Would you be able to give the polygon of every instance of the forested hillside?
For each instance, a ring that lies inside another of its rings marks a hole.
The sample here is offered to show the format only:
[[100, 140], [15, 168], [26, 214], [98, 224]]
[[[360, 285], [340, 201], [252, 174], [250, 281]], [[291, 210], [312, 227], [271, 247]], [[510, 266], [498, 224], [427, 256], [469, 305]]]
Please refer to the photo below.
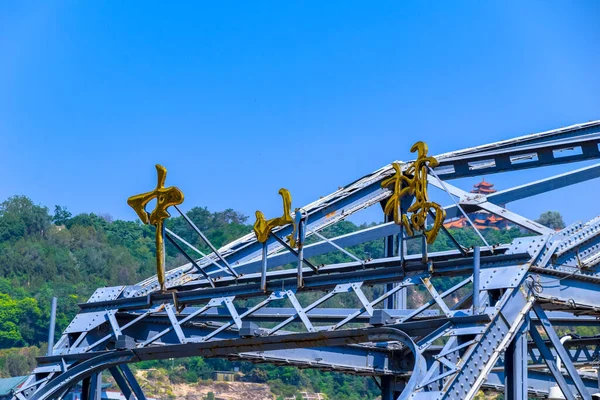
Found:
[[[77, 303], [84, 302], [97, 287], [135, 283], [155, 274], [154, 229], [139, 222], [113, 220], [109, 215], [80, 214], [73, 217], [65, 207], [55, 206], [54, 212], [24, 196], [14, 196], [0, 203], [0, 376], [13, 376], [27, 373], [33, 365], [33, 359], [43, 348], [47, 339], [50, 299], [54, 296], [58, 297], [57, 336], [65, 328], [77, 311]], [[247, 363], [191, 358], [172, 362], [149, 362], [141, 366], [163, 368], [173, 381], [193, 382], [206, 377], [211, 370], [222, 370], [237, 366], [246, 374], [246, 379], [256, 382], [268, 382], [277, 395], [294, 395], [300, 387], [336, 395], [335, 399], [359, 399], [376, 397], [378, 391], [371, 379], [287, 367], [257, 366]], [[198, 207], [189, 210], [188, 215], [216, 246], [220, 246], [251, 231], [249, 218], [231, 209], [217, 212]], [[168, 227], [202, 250], [209, 251], [180, 216], [168, 220]], [[360, 258], [373, 258], [383, 256], [383, 240], [358, 245], [350, 250]], [[493, 243], [508, 242], [511, 238], [524, 234], [518, 228], [504, 231], [484, 231], [485, 236]], [[325, 230], [324, 235], [331, 237], [354, 231], [360, 227], [350, 222], [345, 221]], [[451, 232], [464, 244], [471, 245], [479, 242], [472, 230], [464, 229]], [[345, 255], [336, 253], [319, 257], [313, 261], [320, 264], [346, 260]], [[171, 266], [183, 264], [185, 260], [168, 246], [167, 264]], [[432, 250], [451, 249], [451, 241], [441, 232]]]

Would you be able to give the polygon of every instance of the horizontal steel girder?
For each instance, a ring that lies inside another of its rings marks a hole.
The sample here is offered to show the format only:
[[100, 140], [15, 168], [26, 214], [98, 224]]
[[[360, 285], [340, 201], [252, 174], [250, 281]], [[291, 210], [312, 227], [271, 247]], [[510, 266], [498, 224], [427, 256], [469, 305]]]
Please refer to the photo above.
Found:
[[[413, 280], [418, 284], [419, 274], [435, 276], [472, 274], [472, 257], [458, 258], [459, 252], [445, 252], [442, 257], [447, 261], [437, 261], [434, 254], [430, 260], [436, 266], [432, 269], [429, 263], [424, 264], [418, 260], [407, 260], [404, 266], [400, 257], [394, 257], [372, 260], [366, 264], [352, 262], [327, 266], [321, 269], [318, 274], [306, 269], [305, 290], [328, 290], [342, 283], [362, 282], [366, 284], [397, 282], [408, 273], [406, 279]], [[258, 282], [260, 274], [248, 274], [230, 283], [226, 279], [216, 283], [216, 289], [204, 288], [207, 284], [200, 283], [197, 290], [187, 290], [176, 293], [162, 294], [158, 293], [143, 297], [121, 298], [113, 300], [88, 302], [79, 305], [85, 312], [108, 309], [129, 310], [147, 308], [154, 304], [161, 304], [175, 300], [180, 304], [191, 304], [204, 302], [216, 297], [225, 296], [235, 296], [239, 298], [255, 297], [265, 295]], [[530, 257], [529, 253], [501, 254], [502, 249], [496, 249], [497, 255], [483, 256], [481, 260], [482, 269], [510, 267], [516, 263], [525, 261]], [[270, 273], [266, 292], [296, 289], [295, 270], [285, 270]]]

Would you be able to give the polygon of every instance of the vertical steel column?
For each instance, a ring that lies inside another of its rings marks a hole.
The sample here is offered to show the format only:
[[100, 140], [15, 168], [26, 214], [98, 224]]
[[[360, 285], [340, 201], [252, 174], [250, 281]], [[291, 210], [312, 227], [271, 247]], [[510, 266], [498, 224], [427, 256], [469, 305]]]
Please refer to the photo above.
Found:
[[[384, 238], [384, 257], [394, 257], [394, 235], [391, 235]], [[390, 309], [397, 309], [397, 301], [396, 294], [388, 297], [385, 301], [385, 307], [383, 308]], [[387, 283], [386, 286], [386, 292], [393, 290], [397, 283]], [[392, 216], [386, 214], [385, 218], [385, 222], [389, 222], [393, 220]]]
[[473, 314], [478, 314], [480, 309], [480, 247], [475, 245], [473, 255], [473, 298], [472, 302], [473, 306]]
[[[406, 255], [406, 244], [404, 230], [404, 226], [400, 224], [400, 230], [397, 236], [397, 252], [400, 257], [401, 261], [402, 268], [404, 268], [405, 259]], [[407, 300], [409, 287], [403, 288], [395, 295], [397, 299], [396, 303], [398, 309], [407, 309], [408, 305]]]
[[90, 395], [91, 377], [87, 377], [82, 380], [81, 399], [82, 400], [93, 400], [91, 399], [90, 399]]
[[517, 335], [509, 345], [505, 353], [505, 400], [527, 400], [528, 390], [527, 359], [528, 361], [527, 344], [527, 333], [529, 329], [529, 317], [527, 316]]
[[267, 285], [266, 281], [267, 277], [267, 263], [268, 247], [266, 242], [262, 244], [262, 258], [261, 279], [261, 290], [266, 291], [266, 287]]
[[428, 248], [427, 239], [424, 233], [424, 231], [421, 236], [421, 243], [422, 261], [423, 263], [427, 263], [428, 261]]
[[394, 377], [389, 375], [383, 375], [385, 376], [381, 376], [381, 400], [395, 400], [394, 393], [395, 395], [395, 386]]
[[[301, 289], [304, 285], [303, 278], [303, 245], [305, 234], [305, 222], [302, 218], [297, 225], [298, 233], [298, 238], [297, 242], [298, 248], [297, 283], [297, 287]], [[301, 211], [295, 211], [299, 213]]]
[[50, 320], [48, 338], [48, 346], [47, 355], [49, 356], [53, 355], [53, 351], [55, 331], [56, 312], [57, 306], [57, 298], [53, 296], [51, 303], [51, 307]]
[[101, 400], [102, 398], [102, 393], [101, 395], [102, 387], [102, 375], [100, 371], [99, 373], [95, 374], [93, 374], [90, 380], [89, 391], [89, 399], [92, 400]]

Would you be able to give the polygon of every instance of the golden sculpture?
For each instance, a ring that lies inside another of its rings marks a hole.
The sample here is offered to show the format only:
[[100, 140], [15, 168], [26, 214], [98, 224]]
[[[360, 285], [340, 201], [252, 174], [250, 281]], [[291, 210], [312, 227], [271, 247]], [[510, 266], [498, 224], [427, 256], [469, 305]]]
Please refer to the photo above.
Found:
[[[158, 182], [156, 187], [153, 191], [129, 197], [127, 201], [128, 205], [132, 207], [144, 224], [150, 224], [156, 226], [156, 251], [157, 273], [158, 281], [161, 287], [161, 291], [165, 291], [165, 260], [164, 237], [164, 220], [171, 216], [167, 211], [167, 207], [183, 204], [184, 196], [180, 189], [174, 186], [164, 188], [167, 171], [163, 166], [157, 164], [156, 168], [158, 175]], [[156, 206], [152, 212], [148, 213], [145, 208], [148, 203], [156, 198]]]
[[291, 215], [291, 204], [292, 200], [289, 192], [286, 188], [281, 188], [278, 193], [281, 195], [283, 202], [283, 215], [280, 217], [274, 218], [267, 220], [262, 212], [258, 210], [256, 212], [256, 221], [253, 226], [258, 242], [265, 243], [274, 228], [290, 224], [295, 225], [292, 234], [288, 235], [289, 244], [292, 248], [296, 246], [295, 234], [296, 230], [295, 222]]
[[[411, 152], [417, 152], [417, 159], [403, 172], [400, 165], [396, 163], [392, 164], [395, 174], [382, 182], [382, 187], [389, 187], [393, 192], [386, 205], [384, 211], [388, 215], [392, 215], [396, 224], [403, 225], [410, 236], [416, 231], [422, 231], [426, 238], [428, 245], [433, 243], [445, 219], [445, 211], [439, 204], [429, 201], [427, 190], [427, 167], [435, 168], [439, 163], [433, 156], [427, 156], [428, 148], [426, 143], [420, 141], [411, 146]], [[406, 211], [411, 214], [409, 219], [406, 214], [401, 215], [400, 205], [402, 198], [407, 195], [415, 195], [415, 201]], [[427, 215], [433, 210], [435, 217], [433, 225], [428, 231], [426, 227]]]

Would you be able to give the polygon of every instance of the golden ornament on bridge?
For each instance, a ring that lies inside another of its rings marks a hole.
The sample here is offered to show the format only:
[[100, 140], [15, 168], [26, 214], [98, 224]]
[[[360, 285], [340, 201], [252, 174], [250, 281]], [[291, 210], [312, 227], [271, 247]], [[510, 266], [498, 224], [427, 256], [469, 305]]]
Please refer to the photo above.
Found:
[[[381, 187], [388, 188], [393, 192], [386, 205], [384, 211], [387, 215], [391, 215], [396, 224], [403, 225], [409, 235], [413, 236], [415, 231], [421, 231], [425, 236], [428, 244], [432, 244], [443, 224], [446, 214], [444, 209], [438, 204], [429, 200], [427, 190], [427, 169], [436, 167], [440, 163], [432, 156], [427, 156], [428, 148], [426, 143], [420, 141], [411, 146], [411, 152], [417, 152], [417, 159], [403, 171], [399, 163], [392, 163], [395, 174], [382, 182]], [[405, 212], [412, 213], [409, 217], [401, 212], [401, 201], [404, 196], [414, 196], [414, 202]], [[426, 228], [427, 217], [432, 210], [435, 217], [433, 225], [430, 229]]]
[[281, 195], [283, 202], [283, 216], [266, 220], [264, 213], [258, 210], [256, 212], [256, 221], [253, 227], [255, 233], [258, 241], [262, 243], [266, 242], [271, 233], [274, 228], [284, 226], [288, 224], [294, 224], [293, 231], [288, 237], [290, 247], [296, 247], [296, 230], [295, 221], [291, 215], [291, 204], [292, 200], [289, 192], [286, 188], [281, 188], [278, 193]]
[[[158, 178], [157, 186], [153, 191], [132, 196], [128, 198], [127, 202], [135, 211], [144, 224], [150, 224], [156, 226], [156, 251], [157, 277], [162, 291], [165, 291], [165, 259], [164, 236], [164, 220], [171, 217], [166, 208], [181, 204], [184, 200], [184, 195], [179, 188], [173, 186], [165, 188], [164, 186], [166, 179], [167, 169], [157, 163], [156, 167]], [[148, 203], [156, 198], [156, 206], [152, 212], [148, 213], [145, 208]]]

